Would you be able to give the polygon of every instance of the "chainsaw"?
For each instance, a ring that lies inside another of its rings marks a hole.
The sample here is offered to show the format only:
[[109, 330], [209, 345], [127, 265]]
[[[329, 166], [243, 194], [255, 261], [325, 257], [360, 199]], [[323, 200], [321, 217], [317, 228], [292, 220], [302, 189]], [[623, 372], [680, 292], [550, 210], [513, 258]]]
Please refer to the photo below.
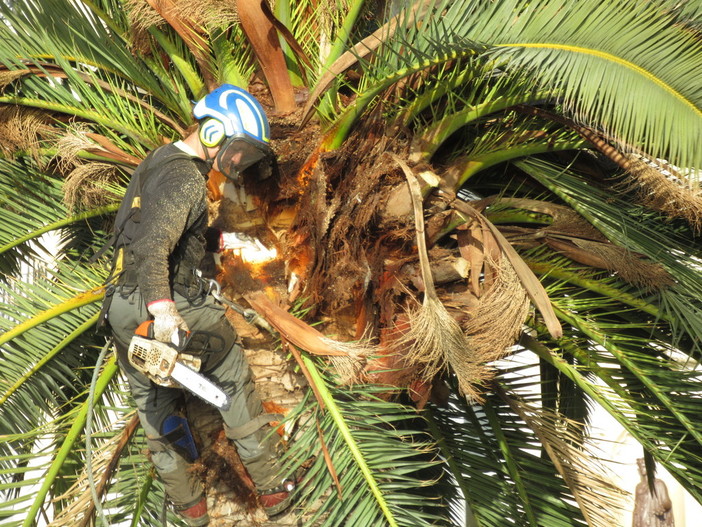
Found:
[[153, 319], [140, 324], [131, 340], [128, 350], [128, 360], [137, 370], [145, 374], [148, 378], [159, 386], [170, 387], [182, 387], [217, 408], [223, 410], [227, 410], [231, 403], [230, 397], [217, 385], [199, 373], [201, 358], [183, 352], [187, 349], [192, 349], [192, 343], [203, 338], [202, 332], [190, 332], [179, 330], [174, 336], [173, 343], [160, 342], [154, 338]]

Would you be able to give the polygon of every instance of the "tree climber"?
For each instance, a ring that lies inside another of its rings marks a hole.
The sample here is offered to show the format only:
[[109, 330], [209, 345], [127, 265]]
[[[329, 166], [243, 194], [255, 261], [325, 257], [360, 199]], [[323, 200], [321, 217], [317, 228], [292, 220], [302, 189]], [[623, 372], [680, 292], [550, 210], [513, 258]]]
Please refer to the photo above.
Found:
[[135, 170], [116, 218], [114, 237], [115, 263], [103, 310], [104, 320], [111, 328], [121, 369], [126, 374], [147, 439], [153, 462], [174, 508], [191, 526], [206, 526], [209, 521], [203, 484], [188, 471], [188, 451], [194, 444], [186, 420], [178, 415], [183, 390], [160, 386], [129, 364], [127, 350], [138, 325], [153, 316], [154, 339], [168, 343], [179, 329], [212, 333], [219, 336], [220, 348], [201, 352], [201, 373], [224, 389], [231, 399], [231, 407], [221, 412], [227, 437], [233, 441], [241, 459], [258, 491], [261, 504], [270, 517], [289, 507], [292, 483], [282, 481], [277, 460], [278, 437], [270, 432], [269, 422], [277, 418], [263, 413], [261, 401], [254, 388], [250, 370], [236, 333], [225, 317], [225, 309], [208, 294], [197, 271], [206, 251], [216, 252], [246, 243], [245, 237], [208, 227], [206, 180], [212, 167], [232, 179], [270, 177], [277, 167], [269, 142], [269, 123], [259, 102], [245, 90], [225, 83], [195, 104], [193, 112], [199, 123], [198, 129], [180, 141], [162, 146], [151, 152]]

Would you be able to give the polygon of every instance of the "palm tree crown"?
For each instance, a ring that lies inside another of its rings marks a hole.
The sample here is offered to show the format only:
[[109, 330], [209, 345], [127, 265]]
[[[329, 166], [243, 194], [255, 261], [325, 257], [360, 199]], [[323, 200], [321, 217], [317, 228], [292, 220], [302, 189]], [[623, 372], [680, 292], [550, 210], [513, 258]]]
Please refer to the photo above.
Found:
[[[418, 0], [411, 2], [277, 2], [148, 0], [18, 0], [0, 4], [0, 266], [3, 290], [0, 345], [0, 514], [6, 525], [30, 526], [48, 518], [56, 525], [162, 525], [163, 490], [144, 456], [145, 440], [106, 340], [94, 330], [111, 256], [100, 253], [131, 172], [150, 149], [185, 136], [194, 123], [191, 102], [224, 81], [246, 87], [268, 110], [281, 174], [275, 185], [246, 186], [250, 215], [232, 185], [212, 173], [208, 184], [215, 224], [228, 230], [252, 229], [278, 248], [279, 260], [264, 273], [231, 254], [223, 255], [217, 271], [227, 297], [254, 309], [278, 331], [261, 352], [285, 365], [275, 385], [297, 372], [305, 385], [286, 403], [272, 394], [267, 402], [285, 411], [290, 446], [283, 458], [291, 474], [305, 465], [298, 510], [309, 525], [611, 526], [624, 500], [586, 446], [593, 405], [601, 406], [639, 442], [650, 467], [659, 462], [697, 499], [702, 501], [702, 435], [695, 421], [701, 410], [697, 367], [702, 339], [701, 202], [698, 181], [702, 164], [702, 12], [695, 1]], [[30, 283], [19, 284], [22, 268], [36, 264], [46, 232], [62, 237], [57, 261]], [[221, 492], [222, 473], [211, 472], [219, 443], [203, 435], [202, 463], [211, 493]], [[241, 525], [258, 521], [243, 486], [238, 492]], [[245, 336], [248, 326], [231, 313]]]

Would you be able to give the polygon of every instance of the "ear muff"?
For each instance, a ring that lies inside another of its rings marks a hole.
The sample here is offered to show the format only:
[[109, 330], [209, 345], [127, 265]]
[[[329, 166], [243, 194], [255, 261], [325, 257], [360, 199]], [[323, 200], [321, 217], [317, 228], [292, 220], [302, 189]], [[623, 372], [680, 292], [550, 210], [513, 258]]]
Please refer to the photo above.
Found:
[[206, 120], [200, 125], [199, 132], [199, 138], [202, 144], [206, 147], [214, 147], [220, 144], [225, 139], [225, 128], [223, 123], [216, 119], [211, 118]]

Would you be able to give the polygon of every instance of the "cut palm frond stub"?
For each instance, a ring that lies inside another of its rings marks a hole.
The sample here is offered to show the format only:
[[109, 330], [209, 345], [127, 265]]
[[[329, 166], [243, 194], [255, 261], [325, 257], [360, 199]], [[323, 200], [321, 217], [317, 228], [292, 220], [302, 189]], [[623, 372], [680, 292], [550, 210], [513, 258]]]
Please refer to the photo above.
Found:
[[473, 353], [473, 346], [456, 321], [449, 313], [438, 297], [434, 285], [426, 245], [421, 190], [416, 177], [404, 161], [393, 155], [394, 159], [403, 171], [408, 183], [413, 206], [418, 251], [421, 273], [424, 284], [424, 298], [420, 308], [408, 313], [409, 329], [400, 336], [393, 346], [408, 363], [421, 365], [424, 369], [423, 376], [425, 380], [430, 381], [450, 365], [458, 377], [460, 390], [471, 399], [480, 399], [479, 391], [474, 387], [480, 384], [489, 376], [488, 371], [482, 360]]
[[339, 378], [339, 382], [346, 384], [351, 384], [358, 381], [366, 362], [366, 358], [377, 353], [377, 348], [363, 339], [357, 342], [343, 342], [328, 337], [275, 304], [262, 291], [245, 294], [246, 301], [276, 329], [285, 340], [305, 351], [314, 355], [328, 356]]

